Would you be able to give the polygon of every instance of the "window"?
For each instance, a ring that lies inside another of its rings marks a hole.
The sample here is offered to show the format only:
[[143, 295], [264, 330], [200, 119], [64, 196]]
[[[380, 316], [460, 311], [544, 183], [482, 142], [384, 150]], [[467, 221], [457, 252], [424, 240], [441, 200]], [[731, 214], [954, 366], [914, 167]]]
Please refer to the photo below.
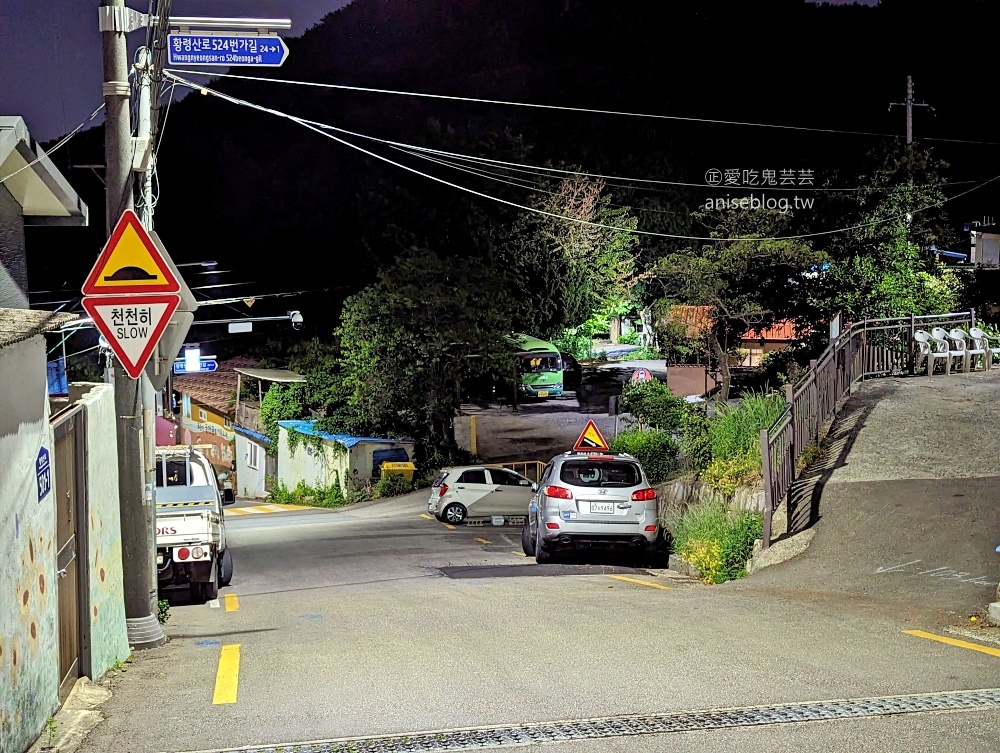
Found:
[[183, 486], [187, 485], [187, 462], [183, 459], [167, 459], [165, 463], [166, 469], [166, 486]]
[[199, 421], [203, 421], [201, 422], [207, 421], [207, 415], [205, 410], [200, 408], [198, 410], [198, 415]]
[[606, 461], [573, 460], [563, 463], [560, 473], [560, 477], [563, 482], [574, 486], [593, 487], [610, 487], [623, 488], [636, 486], [642, 483], [642, 477], [637, 464], [625, 461]]
[[249, 449], [248, 453], [247, 462], [248, 468], [256, 470], [259, 468], [259, 446], [253, 443], [248, 444]]
[[561, 359], [558, 353], [546, 352], [527, 354], [520, 355], [520, 364], [522, 373], [538, 373], [558, 371], [562, 369]]
[[232, 422], [230, 417], [226, 416], [225, 418], [224, 416], [224, 425], [227, 429], [232, 427]]
[[433, 483], [432, 488], [436, 488], [440, 487], [442, 483], [447, 479], [448, 474], [446, 471], [439, 474], [439, 475]]
[[491, 469], [490, 473], [494, 484], [510, 486], [520, 486], [521, 482], [521, 478], [515, 474], [506, 470], [496, 469]]
[[483, 469], [478, 469], [474, 470], [468, 470], [462, 473], [457, 483], [478, 484], [486, 485], [488, 483], [486, 477], [486, 471]]

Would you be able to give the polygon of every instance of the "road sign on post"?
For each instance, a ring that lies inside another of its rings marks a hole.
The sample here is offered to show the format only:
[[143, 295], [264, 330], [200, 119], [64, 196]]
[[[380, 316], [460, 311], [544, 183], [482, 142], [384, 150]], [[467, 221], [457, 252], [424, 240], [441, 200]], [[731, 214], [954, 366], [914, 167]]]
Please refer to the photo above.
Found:
[[125, 210], [82, 287], [84, 308], [119, 360], [127, 374], [133, 379], [138, 379], [180, 303], [181, 281], [133, 210]]
[[589, 420], [583, 431], [576, 442], [573, 448], [573, 452], [608, 452], [610, 449], [608, 444], [599, 430], [593, 420]]
[[631, 378], [633, 382], [640, 383], [652, 382], [652, 374], [648, 369], [643, 367], [635, 370]]
[[227, 66], [279, 67], [284, 63], [289, 53], [288, 48], [283, 39], [276, 35], [218, 34], [205, 33], [174, 33], [168, 35], [168, 65], [195, 66]]
[[179, 359], [174, 362], [173, 369], [173, 374], [203, 373], [216, 371], [218, 367], [218, 362], [211, 358], [201, 357], [196, 368], [190, 368], [185, 359]]

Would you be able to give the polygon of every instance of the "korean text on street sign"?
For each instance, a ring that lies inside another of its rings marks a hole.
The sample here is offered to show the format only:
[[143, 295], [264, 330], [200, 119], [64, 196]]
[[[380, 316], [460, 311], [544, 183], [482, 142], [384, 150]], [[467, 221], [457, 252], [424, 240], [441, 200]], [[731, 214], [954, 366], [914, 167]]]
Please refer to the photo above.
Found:
[[82, 288], [84, 296], [103, 296], [112, 295], [177, 293], [181, 288], [180, 283], [134, 212], [127, 209], [122, 215], [97, 261], [88, 276]]
[[608, 444], [592, 419], [587, 424], [573, 447], [573, 451], [578, 452], [608, 452], [610, 449]]
[[43, 446], [39, 450], [36, 460], [36, 474], [38, 499], [39, 503], [51, 490], [51, 468], [49, 450]]
[[173, 374], [180, 374], [212, 372], [217, 371], [218, 365], [216, 360], [202, 358], [195, 368], [190, 368], [183, 359], [176, 360], [173, 365]]
[[179, 303], [179, 297], [175, 294], [158, 295], [87, 297], [83, 298], [83, 306], [100, 332], [104, 335], [113, 351], [131, 378], [138, 379]]
[[181, 34], [168, 34], [168, 65], [217, 66], [227, 66], [240, 65], [262, 67], [279, 67], [286, 61], [289, 51], [282, 38], [274, 35], [253, 36], [247, 35]]

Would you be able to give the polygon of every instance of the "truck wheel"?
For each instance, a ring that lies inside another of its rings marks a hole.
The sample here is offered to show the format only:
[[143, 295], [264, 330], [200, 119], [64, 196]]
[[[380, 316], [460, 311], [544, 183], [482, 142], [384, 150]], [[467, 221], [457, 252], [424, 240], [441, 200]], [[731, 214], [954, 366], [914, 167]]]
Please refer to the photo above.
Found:
[[202, 599], [207, 602], [217, 599], [219, 585], [218, 578], [216, 580], [207, 582], [201, 584], [201, 591]]
[[221, 555], [219, 564], [220, 570], [219, 587], [226, 587], [230, 585], [233, 573], [233, 564], [231, 552], [227, 547]]

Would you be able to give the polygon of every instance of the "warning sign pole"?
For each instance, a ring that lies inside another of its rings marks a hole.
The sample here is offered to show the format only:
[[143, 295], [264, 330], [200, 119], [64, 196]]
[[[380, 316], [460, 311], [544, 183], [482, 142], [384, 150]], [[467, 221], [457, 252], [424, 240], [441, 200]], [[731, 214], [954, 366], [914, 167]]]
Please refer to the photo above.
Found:
[[[118, 479], [127, 638], [130, 646], [137, 649], [155, 647], [165, 643], [165, 635], [156, 617], [155, 512], [152, 488], [146, 491], [143, 457], [143, 407], [139, 380], [130, 378], [119, 359], [114, 359], [114, 380], [118, 459]], [[129, 67], [125, 29], [102, 30], [105, 99], [106, 103], [105, 144], [106, 217], [109, 237], [123, 213], [133, 209], [132, 141], [131, 134]], [[125, 0], [103, 0], [102, 5], [123, 8]]]

